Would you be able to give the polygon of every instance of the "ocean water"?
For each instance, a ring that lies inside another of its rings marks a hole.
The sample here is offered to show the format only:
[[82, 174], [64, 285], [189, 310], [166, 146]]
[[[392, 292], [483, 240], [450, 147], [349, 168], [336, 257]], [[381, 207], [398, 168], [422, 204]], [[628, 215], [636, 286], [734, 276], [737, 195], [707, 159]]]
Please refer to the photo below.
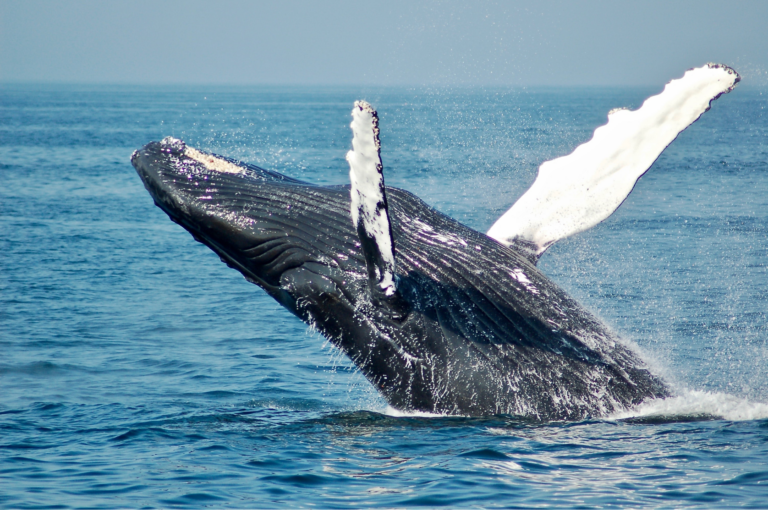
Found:
[[612, 107], [635, 107], [662, 88], [454, 89], [124, 87], [3, 84], [0, 93], [0, 506], [10, 508], [216, 507], [250, 508], [387, 508], [408, 507], [517, 508], [556, 507], [579, 508], [768, 508], [768, 91], [743, 85], [721, 99], [666, 150], [616, 214], [594, 229], [554, 245], [538, 264], [548, 275], [644, 353], [675, 387], [678, 396], [618, 415], [574, 423], [538, 423], [512, 416], [477, 418], [405, 416], [389, 408], [342, 354], [221, 261], [156, 208], [128, 161], [133, 149], [171, 134], [196, 146], [316, 183], [346, 183], [351, 102], [364, 97], [380, 110], [386, 184], [408, 189], [461, 222], [483, 231], [531, 185], [540, 162], [565, 154], [590, 137]]

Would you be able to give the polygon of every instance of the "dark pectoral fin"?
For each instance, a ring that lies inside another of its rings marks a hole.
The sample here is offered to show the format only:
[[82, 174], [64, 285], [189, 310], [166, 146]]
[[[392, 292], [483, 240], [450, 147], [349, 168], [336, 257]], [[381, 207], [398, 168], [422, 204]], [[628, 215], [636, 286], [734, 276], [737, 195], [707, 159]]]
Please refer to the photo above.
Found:
[[397, 301], [397, 285], [395, 271], [395, 247], [390, 223], [380, 155], [378, 120], [375, 110], [365, 101], [357, 101], [352, 112], [353, 150], [346, 155], [350, 166], [351, 194], [351, 215], [358, 234], [367, 265], [371, 291], [375, 299]]

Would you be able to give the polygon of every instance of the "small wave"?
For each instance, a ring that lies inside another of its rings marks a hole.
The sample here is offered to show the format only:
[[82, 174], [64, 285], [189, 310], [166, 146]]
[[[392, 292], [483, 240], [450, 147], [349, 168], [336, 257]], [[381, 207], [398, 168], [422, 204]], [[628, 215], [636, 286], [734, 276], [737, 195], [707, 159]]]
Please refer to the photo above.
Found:
[[383, 412], [384, 415], [392, 417], [425, 418], [443, 418], [449, 415], [439, 414], [427, 412], [417, 411], [402, 411], [394, 408], [388, 405]]
[[[768, 403], [751, 401], [745, 398], [719, 392], [711, 392], [696, 390], [687, 390], [675, 396], [662, 399], [651, 400], [633, 408], [608, 415], [604, 419], [611, 421], [616, 420], [632, 420], [673, 422], [688, 421], [713, 420], [722, 419], [732, 421], [742, 421], [768, 419]], [[402, 411], [388, 406], [381, 412], [386, 416], [398, 418], [445, 418], [449, 415], [415, 411]]]
[[695, 418], [702, 419], [723, 419], [733, 421], [758, 420], [768, 418], [768, 404], [760, 402], [751, 401], [745, 398], [724, 393], [693, 390], [687, 390], [676, 396], [663, 399], [656, 399], [642, 404], [630, 410], [624, 411], [608, 416], [608, 420], [645, 419], [663, 419], [673, 421]]

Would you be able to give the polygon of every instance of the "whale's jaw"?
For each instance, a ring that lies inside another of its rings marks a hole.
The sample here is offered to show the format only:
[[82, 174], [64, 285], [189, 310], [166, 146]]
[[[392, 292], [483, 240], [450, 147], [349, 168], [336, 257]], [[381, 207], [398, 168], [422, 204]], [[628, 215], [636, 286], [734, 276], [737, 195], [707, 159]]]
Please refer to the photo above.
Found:
[[604, 415], [670, 393], [664, 383], [652, 374], [636, 354], [532, 265], [526, 256], [448, 218], [405, 191], [387, 188], [392, 232], [396, 247], [398, 299], [382, 303], [370, 289], [366, 260], [350, 216], [349, 187], [314, 186], [269, 171], [191, 149], [178, 140], [151, 143], [133, 155], [132, 162], [157, 205], [195, 237], [218, 253], [223, 261], [266, 290], [274, 298], [341, 348], [395, 409], [459, 415], [513, 414], [544, 420], [569, 420]]

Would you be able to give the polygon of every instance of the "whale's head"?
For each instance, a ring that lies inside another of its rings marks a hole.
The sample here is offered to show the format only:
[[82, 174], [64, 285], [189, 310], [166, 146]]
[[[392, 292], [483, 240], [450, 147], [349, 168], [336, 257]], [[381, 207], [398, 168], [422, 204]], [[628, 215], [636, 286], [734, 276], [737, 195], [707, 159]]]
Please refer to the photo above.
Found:
[[313, 305], [348, 307], [350, 314], [355, 303], [343, 295], [353, 296], [356, 285], [365, 285], [365, 261], [360, 253], [359, 242], [350, 217], [348, 187], [320, 187], [292, 179], [277, 173], [194, 149], [171, 137], [151, 143], [132, 154], [131, 161], [155, 202], [168, 216], [217, 253], [225, 263], [237, 269], [250, 281], [259, 285], [293, 313], [310, 322]]
[[318, 330], [346, 353], [392, 404], [400, 408], [435, 408], [430, 388], [413, 386], [413, 376], [402, 376], [416, 370], [412, 357], [394, 337], [419, 338], [442, 334], [439, 327], [424, 333], [424, 322], [418, 314], [404, 313], [401, 306], [383, 306], [373, 299], [369, 284], [369, 273], [358, 234], [352, 223], [349, 186], [316, 186], [247, 164], [194, 149], [179, 140], [168, 138], [149, 144], [132, 154], [131, 161], [154, 201], [169, 217], [218, 254], [225, 263], [241, 272], [248, 280], [258, 285], [290, 311]]

